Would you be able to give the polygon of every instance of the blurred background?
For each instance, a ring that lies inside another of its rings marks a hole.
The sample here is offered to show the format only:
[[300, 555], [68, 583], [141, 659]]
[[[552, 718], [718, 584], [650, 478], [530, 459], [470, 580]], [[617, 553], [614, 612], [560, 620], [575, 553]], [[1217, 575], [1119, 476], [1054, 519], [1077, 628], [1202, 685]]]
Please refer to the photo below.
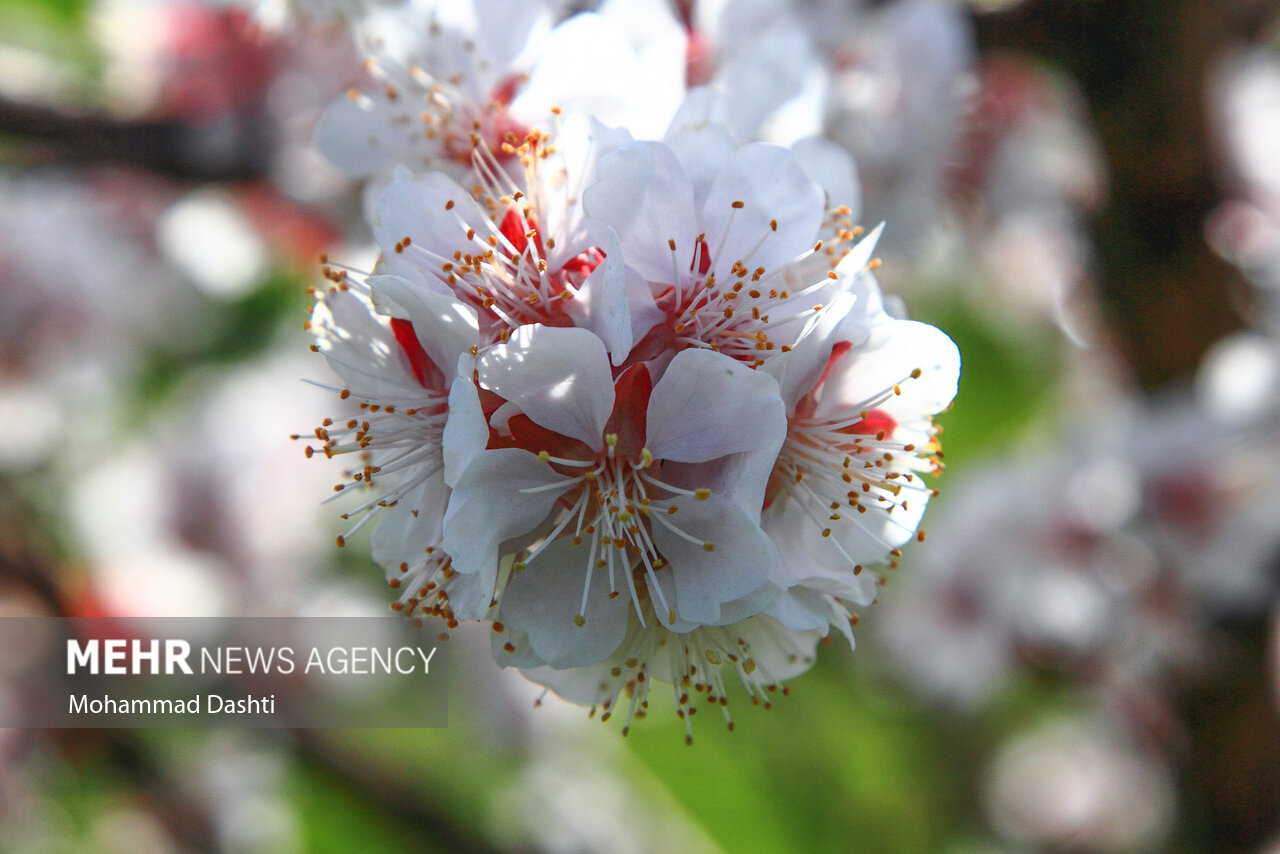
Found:
[[[856, 156], [867, 225], [887, 220], [881, 284], [958, 342], [965, 361], [959, 398], [941, 420], [948, 469], [925, 529], [860, 625], [856, 654], [834, 643], [770, 710], [742, 708], [734, 734], [704, 719], [686, 748], [682, 722], [659, 706], [626, 739], [571, 707], [492, 664], [484, 631], [452, 633], [451, 727], [437, 730], [0, 730], [0, 850], [7, 852], [648, 852], [1280, 852], [1280, 610], [1280, 10], [1269, 0], [891, 0], [722, 3], [697, 60], [730, 68], [743, 6], [757, 13], [755, 27], [795, 39], [822, 76], [822, 133]], [[389, 597], [364, 541], [336, 550], [337, 512], [318, 503], [341, 474], [288, 440], [334, 412], [334, 396], [301, 380], [329, 376], [302, 329], [321, 251], [359, 267], [373, 261], [358, 185], [344, 179], [311, 146], [322, 107], [364, 78], [345, 25], [360, 4], [0, 0], [0, 615], [212, 615], [384, 613]], [[708, 15], [687, 0], [674, 6], [691, 29]], [[22, 702], [0, 683], [0, 705]]]

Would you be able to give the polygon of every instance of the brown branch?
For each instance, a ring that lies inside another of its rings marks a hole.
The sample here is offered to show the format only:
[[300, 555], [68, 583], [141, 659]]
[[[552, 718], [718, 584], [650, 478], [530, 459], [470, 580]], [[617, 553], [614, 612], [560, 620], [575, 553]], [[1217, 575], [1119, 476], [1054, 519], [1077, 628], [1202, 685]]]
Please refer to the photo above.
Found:
[[268, 124], [259, 117], [230, 114], [221, 120], [205, 125], [150, 120], [130, 121], [92, 114], [74, 115], [49, 108], [0, 97], [0, 133], [18, 143], [28, 156], [38, 160], [57, 159], [82, 164], [87, 163], [127, 165], [182, 180], [205, 181], [240, 181], [265, 175], [272, 146]]
[[1105, 151], [1111, 187], [1109, 200], [1094, 222], [1099, 285], [1117, 342], [1142, 386], [1149, 389], [1190, 376], [1209, 345], [1241, 324], [1230, 306], [1230, 290], [1244, 287], [1239, 272], [1219, 258], [1204, 240], [1204, 223], [1221, 196], [1215, 183], [1205, 104], [1206, 81], [1212, 62], [1226, 49], [1262, 32], [1260, 5], [1256, 2], [1212, 3], [1202, 0], [1031, 0], [1006, 13], [978, 17], [979, 45], [986, 50], [1013, 49], [1038, 55], [1070, 73], [1082, 86]]

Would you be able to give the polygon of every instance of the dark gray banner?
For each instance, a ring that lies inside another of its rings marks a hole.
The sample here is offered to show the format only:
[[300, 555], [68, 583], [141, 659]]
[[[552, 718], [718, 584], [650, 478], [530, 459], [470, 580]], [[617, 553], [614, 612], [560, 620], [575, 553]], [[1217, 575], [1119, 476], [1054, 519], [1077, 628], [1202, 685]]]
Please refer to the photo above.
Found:
[[323, 728], [442, 727], [447, 725], [447, 644], [403, 618], [169, 618], [123, 619], [0, 618], [0, 727], [254, 727]]

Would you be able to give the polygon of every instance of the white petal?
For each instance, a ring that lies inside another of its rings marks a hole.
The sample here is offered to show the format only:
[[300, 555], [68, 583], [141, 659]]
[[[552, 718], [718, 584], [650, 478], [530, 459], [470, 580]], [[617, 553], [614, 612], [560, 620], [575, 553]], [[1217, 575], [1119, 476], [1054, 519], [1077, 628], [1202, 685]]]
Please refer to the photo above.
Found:
[[499, 548], [504, 541], [531, 532], [547, 518], [563, 490], [550, 489], [528, 492], [520, 491], [549, 485], [565, 479], [530, 453], [521, 449], [508, 448], [483, 451], [475, 457], [457, 478], [444, 519], [443, 544], [456, 572], [481, 574], [490, 593], [497, 575]]
[[398, 566], [404, 562], [412, 564], [421, 561], [426, 548], [436, 544], [440, 535], [444, 513], [448, 502], [449, 492], [438, 473], [392, 506], [381, 510], [377, 526], [371, 538], [373, 560], [387, 570], [388, 578], [399, 576]]
[[568, 306], [568, 310], [576, 325], [594, 332], [604, 343], [615, 366], [624, 362], [634, 343], [642, 338], [661, 319], [662, 314], [654, 301], [651, 290], [639, 275], [626, 266], [616, 232], [609, 227], [607, 242], [600, 247], [606, 252], [606, 259], [591, 273]]
[[395, 112], [384, 101], [365, 97], [353, 99], [344, 94], [334, 99], [326, 108], [317, 123], [314, 135], [315, 144], [320, 153], [348, 178], [361, 178], [387, 170], [394, 164], [408, 161], [412, 154], [404, 133], [395, 124]]
[[664, 139], [679, 159], [693, 186], [695, 210], [702, 210], [713, 181], [720, 168], [731, 159], [737, 147], [722, 118], [729, 108], [721, 93], [705, 86], [690, 91], [667, 132]]
[[687, 32], [675, 16], [669, 4], [655, 4], [648, 0], [606, 0], [600, 7], [600, 14], [626, 34], [636, 57], [636, 84], [627, 95], [630, 101], [627, 118], [617, 123], [626, 125], [640, 138], [657, 138], [666, 128], [684, 96], [686, 85]]
[[[609, 226], [617, 230], [627, 264], [651, 282], [668, 282], [686, 274], [693, 255], [696, 235], [692, 185], [671, 148], [659, 143], [635, 141], [624, 145], [602, 157], [597, 169], [597, 182], [584, 192], [584, 208], [590, 233], [598, 244], [604, 244]], [[672, 256], [668, 240], [676, 243], [676, 262]]]
[[719, 616], [716, 620], [704, 623], [691, 621], [680, 616], [679, 595], [673, 573], [659, 572], [656, 576], [663, 597], [670, 609], [676, 611], [675, 620], [671, 619], [671, 612], [663, 613], [656, 607], [650, 618], [663, 628], [675, 634], [684, 634], [709, 626], [720, 626], [735, 623], [760, 613], [771, 607], [784, 590], [778, 585], [769, 581], [742, 597], [720, 604]]
[[[864, 514], [853, 514], [832, 524], [832, 537], [823, 537], [812, 516], [822, 520], [829, 511], [815, 502], [810, 507], [810, 513], [805, 513], [796, 497], [786, 496], [763, 513], [762, 526], [778, 548], [781, 569], [791, 585], [801, 584], [861, 605], [869, 605], [879, 593], [876, 574], [868, 570], [854, 574], [854, 565], [870, 566], [882, 563], [891, 549], [901, 545], [913, 535], [911, 531], [894, 531], [891, 538], [885, 528], [888, 521], [885, 512], [873, 509]], [[925, 503], [922, 499], [919, 503], [921, 513]]]
[[474, 310], [449, 296], [417, 286], [400, 277], [386, 275], [369, 277], [368, 281], [375, 308], [382, 314], [411, 321], [419, 342], [436, 367], [444, 373], [447, 381], [453, 377], [452, 371], [459, 358], [478, 343], [478, 323]]
[[831, 72], [819, 62], [814, 61], [807, 63], [800, 91], [784, 102], [768, 116], [758, 132], [758, 139], [790, 147], [800, 140], [822, 134], [826, 125], [826, 107], [831, 97], [832, 79]]
[[[678, 617], [694, 623], [715, 624], [721, 620], [721, 605], [748, 596], [766, 584], [777, 561], [777, 553], [769, 539], [746, 515], [736, 503], [713, 494], [706, 500], [681, 500], [678, 512], [664, 517], [652, 526], [655, 543], [667, 561], [674, 576]], [[672, 524], [699, 542], [692, 542], [671, 530], [666, 523]], [[703, 543], [711, 543], [714, 549], [708, 550]]]
[[631, 134], [624, 128], [608, 128], [593, 117], [574, 114], [566, 117], [554, 140], [555, 153], [544, 160], [539, 175], [541, 186], [537, 195], [540, 201], [555, 199], [557, 203], [543, 205], [538, 211], [544, 236], [554, 240], [555, 245], [547, 248], [546, 259], [551, 269], [559, 269], [573, 257], [591, 247], [592, 241], [587, 232], [582, 205], [582, 196], [585, 189], [595, 182], [599, 159], [609, 152], [631, 140]]
[[[931, 492], [923, 490], [908, 496], [908, 509], [892, 505], [869, 504], [867, 513], [851, 513], [844, 519], [833, 525], [831, 536], [856, 563], [867, 565], [883, 563], [888, 559], [888, 549], [901, 547], [914, 538], [922, 520]], [[821, 535], [816, 526], [810, 526], [811, 537]], [[841, 596], [847, 600], [865, 604], [853, 596]]]
[[449, 608], [457, 620], [482, 620], [490, 617], [492, 597], [494, 592], [493, 580], [484, 573], [478, 573], [469, 575], [458, 573], [448, 580], [447, 589]]
[[[634, 57], [623, 33], [596, 13], [589, 12], [575, 15], [557, 25], [548, 36], [528, 81], [512, 105], [512, 113], [527, 121], [541, 122], [558, 106], [570, 112], [592, 114], [613, 125], [625, 119], [626, 85], [634, 75]], [[622, 110], [622, 115], [608, 115]]]
[[854, 303], [854, 298], [848, 294], [840, 294], [810, 321], [789, 351], [779, 353], [766, 360], [762, 369], [775, 378], [788, 413], [792, 415], [799, 400], [814, 389], [829, 361], [832, 349], [839, 338], [837, 334]]
[[777, 385], [773, 378], [726, 356], [706, 350], [689, 349], [677, 354], [653, 390], [647, 414], [646, 443], [655, 458], [683, 462], [704, 462], [732, 454], [771, 448], [775, 454], [785, 437], [786, 419]]
[[[453, 262], [453, 253], [482, 254], [491, 248], [478, 237], [468, 241], [467, 228], [488, 222], [487, 216], [474, 202], [470, 193], [445, 174], [434, 172], [414, 179], [407, 170], [401, 168], [379, 198], [377, 219], [373, 229], [387, 271], [415, 281], [438, 281], [441, 265]], [[406, 238], [410, 239], [410, 247], [398, 253], [394, 247]], [[447, 287], [441, 284], [441, 292], [448, 292]]]
[[617, 234], [611, 226], [601, 247], [606, 253], [605, 259], [587, 278], [569, 306], [569, 312], [577, 326], [591, 330], [602, 340], [615, 366], [621, 364], [629, 353], [633, 343], [631, 321], [627, 297], [627, 275]]
[[[615, 698], [620, 680], [611, 673], [614, 667], [625, 666], [624, 662], [631, 657], [648, 659], [648, 650], [652, 648], [653, 634], [652, 621], [647, 627], [642, 627], [633, 611], [627, 619], [625, 638], [612, 657], [601, 662], [581, 667], [558, 669], [547, 666], [522, 667], [522, 676], [549, 688], [565, 700], [585, 706], [598, 705]], [[517, 633], [515, 656], [521, 656], [519, 638], [523, 633]], [[496, 656], [499, 663], [504, 663], [502, 656]], [[527, 656], [536, 658], [531, 649]]]
[[312, 320], [312, 328], [317, 340], [317, 345], [346, 385], [358, 397], [374, 400], [396, 401], [421, 399], [423, 392], [406, 359], [387, 326], [374, 312], [370, 304], [350, 291], [336, 291], [317, 304]]
[[[836, 277], [818, 280], [806, 289], [806, 300], [813, 304], [830, 305], [845, 294], [854, 299], [854, 303], [846, 314], [838, 335], [842, 340], [856, 343], [864, 340], [872, 326], [887, 319], [884, 298], [875, 279], [868, 266], [877, 243], [884, 229], [883, 223], [854, 246], [835, 269]], [[812, 317], [808, 323], [792, 320], [776, 326], [771, 333], [773, 340], [793, 343], [813, 322]]]
[[725, 625], [739, 622], [764, 612], [772, 607], [776, 601], [784, 592], [778, 585], [768, 582], [753, 592], [739, 599], [724, 603], [720, 607], [720, 615], [719, 624]]
[[846, 149], [828, 140], [812, 137], [797, 142], [790, 148], [805, 174], [823, 188], [827, 196], [827, 208], [845, 206], [850, 209], [849, 219], [857, 223], [861, 210], [861, 190], [852, 158]]
[[862, 273], [871, 259], [877, 245], [885, 229], [885, 224], [881, 223], [852, 247], [848, 255], [844, 256], [836, 267], [837, 274], [841, 277], [856, 277]]
[[725, 91], [730, 103], [731, 129], [737, 139], [755, 139], [763, 123], [771, 112], [802, 92], [811, 63], [804, 60], [814, 52], [812, 46], [797, 26], [785, 26], [753, 34], [745, 39], [751, 46], [750, 51], [740, 51], [717, 69], [714, 82]]
[[[590, 113], [609, 125], [625, 125], [639, 136], [656, 136], [665, 128], [683, 96], [684, 32], [661, 9], [654, 7], [644, 19], [650, 32], [642, 32], [637, 26], [623, 27], [609, 16], [593, 13], [580, 13], [559, 24], [548, 37], [528, 83], [511, 108], [515, 115], [534, 121], [543, 121], [554, 105], [571, 112]], [[671, 25], [655, 27], [666, 19]]]
[[580, 440], [595, 450], [603, 450], [603, 430], [613, 409], [614, 395], [612, 376], [604, 344], [595, 334], [585, 329], [548, 327], [539, 324], [520, 327], [507, 343], [491, 347], [477, 360], [481, 385], [516, 405], [537, 424], [565, 436]]
[[730, 107], [726, 98], [722, 92], [710, 86], [696, 86], [688, 90], [668, 129], [664, 142], [670, 136], [678, 133], [685, 128], [697, 129], [710, 124], [720, 125], [728, 133], [727, 121]]
[[[495, 661], [502, 667], [537, 668], [553, 673], [563, 672], [551, 670], [534, 652], [529, 642], [527, 633], [519, 631], [504, 625], [504, 632], [491, 631], [491, 650]], [[509, 643], [513, 649], [506, 648]]]
[[[700, 222], [715, 263], [714, 271], [718, 278], [729, 280], [734, 261], [741, 261], [751, 268], [760, 267], [775, 270], [811, 249], [817, 239], [825, 209], [825, 198], [822, 188], [805, 175], [790, 152], [783, 148], [762, 143], [743, 146], [719, 171], [702, 206]], [[735, 208], [735, 202], [744, 202], [742, 208]]]
[[[388, 579], [403, 577], [400, 565], [418, 566], [426, 556], [428, 548], [439, 549], [443, 518], [450, 494], [438, 472], [395, 504], [382, 510], [371, 540], [373, 559], [383, 567]], [[464, 575], [458, 574], [448, 581], [449, 605], [458, 619], [481, 619], [489, 609], [493, 589], [486, 589], [481, 574]]]
[[[960, 357], [957, 347], [947, 335], [930, 325], [914, 321], [889, 321], [875, 326], [867, 341], [840, 357], [825, 384], [816, 415], [827, 416], [851, 407], [862, 407], [869, 400], [898, 384], [902, 394], [893, 394], [875, 407], [886, 412], [900, 424], [938, 413], [948, 406], [956, 394], [960, 369]], [[918, 368], [922, 375], [913, 379], [910, 375]]]
[[[503, 623], [527, 633], [534, 652], [543, 661], [555, 668], [580, 667], [602, 661], [616, 650], [626, 634], [631, 601], [625, 593], [610, 599], [608, 570], [593, 569], [585, 613], [581, 608], [588, 569], [594, 563], [589, 549], [584, 546], [574, 547], [569, 537], [562, 537], [539, 553], [523, 571], [513, 574], [503, 593], [500, 610]], [[576, 625], [575, 616], [585, 617], [583, 625]], [[630, 568], [620, 568], [620, 572], [629, 572]]]
[[788, 629], [769, 616], [762, 614], [734, 627], [739, 637], [746, 642], [746, 646], [759, 671], [777, 682], [793, 678], [807, 671], [816, 659], [816, 646], [825, 632], [797, 632]]
[[[755, 666], [752, 681], [761, 680], [756, 684], [776, 684], [807, 671], [814, 664], [816, 646], [825, 631], [792, 631], [767, 614], [759, 614], [750, 618], [727, 625], [720, 629], [699, 628], [695, 631], [714, 634], [720, 645], [726, 636], [733, 638], [734, 645], [750, 659]], [[650, 676], [661, 681], [679, 680], [682, 674], [672, 670], [670, 655], [656, 655], [650, 661]]]
[[442, 433], [442, 451], [444, 467], [444, 480], [450, 487], [455, 486], [462, 472], [475, 456], [484, 450], [489, 438], [488, 424], [483, 413], [476, 387], [470, 377], [459, 377], [450, 388], [447, 419]]
[[472, 0], [476, 25], [475, 47], [485, 53], [476, 66], [486, 65], [493, 70], [487, 77], [494, 83], [500, 83], [502, 74], [544, 47], [552, 18], [547, 3], [537, 0], [515, 4], [505, 0]]
[[664, 481], [675, 486], [691, 490], [705, 488], [716, 494], [736, 502], [753, 522], [758, 523], [763, 505], [769, 478], [777, 458], [780, 445], [772, 444], [758, 450], [732, 454], [702, 463], [683, 463], [664, 461], [661, 468], [661, 476]]
[[819, 631], [826, 632], [830, 624], [830, 611], [821, 593], [803, 587], [795, 586], [786, 591], [773, 602], [764, 612], [792, 631]]
[[[598, 706], [614, 697], [616, 681], [610, 674], [613, 665], [609, 661], [586, 667], [557, 670], [548, 666], [520, 667], [522, 676], [536, 684], [548, 688], [563, 700], [582, 706]], [[502, 657], [495, 656], [500, 663], [504, 663]]]

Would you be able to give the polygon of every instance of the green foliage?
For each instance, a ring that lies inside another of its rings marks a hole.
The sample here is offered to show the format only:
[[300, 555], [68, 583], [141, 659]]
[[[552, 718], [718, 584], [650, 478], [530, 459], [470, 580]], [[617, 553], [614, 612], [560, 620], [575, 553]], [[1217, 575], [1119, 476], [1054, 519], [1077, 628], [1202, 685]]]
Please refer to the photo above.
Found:
[[76, 75], [78, 83], [87, 88], [97, 71], [100, 61], [98, 49], [88, 30], [89, 13], [93, 4], [85, 0], [0, 0], [0, 43], [37, 52], [64, 65]]
[[717, 710], [703, 703], [694, 719], [694, 744], [684, 745], [682, 726], [666, 703], [655, 703], [648, 719], [633, 728], [628, 740], [636, 756], [727, 852], [793, 851], [888, 854], [940, 850], [949, 835], [948, 820], [957, 815], [954, 802], [962, 773], [950, 741], [938, 723], [897, 698], [890, 700], [869, 673], [850, 674], [846, 656], [833, 647], [824, 648], [820, 664], [792, 687], [791, 696], [772, 695], [773, 708], [754, 707], [740, 695], [731, 700], [737, 731], [728, 733]]
[[135, 384], [137, 400], [134, 410], [144, 410], [164, 401], [193, 369], [204, 366], [227, 366], [249, 358], [265, 350], [290, 317], [301, 317], [306, 284], [294, 274], [278, 271], [266, 278], [260, 286], [234, 300], [223, 303], [207, 303], [201, 307], [204, 321], [201, 337], [191, 342], [189, 348], [180, 352], [154, 347], [144, 361]]
[[962, 366], [959, 390], [952, 407], [938, 419], [943, 428], [942, 444], [948, 463], [970, 461], [1008, 446], [1026, 433], [1035, 416], [1052, 400], [1059, 377], [1054, 355], [1062, 348], [1071, 346], [1060, 333], [1053, 331], [1037, 337], [1012, 337], [1007, 333], [1001, 333], [991, 321], [979, 315], [969, 303], [955, 299], [933, 304], [919, 318], [939, 327], [955, 341], [960, 350]]

